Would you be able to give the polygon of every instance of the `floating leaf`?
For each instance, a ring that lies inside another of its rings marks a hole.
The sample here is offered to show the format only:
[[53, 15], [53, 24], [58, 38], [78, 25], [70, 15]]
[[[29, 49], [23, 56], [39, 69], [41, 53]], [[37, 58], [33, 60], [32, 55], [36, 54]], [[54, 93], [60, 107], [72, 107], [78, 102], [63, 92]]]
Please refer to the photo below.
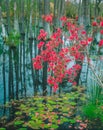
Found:
[[69, 102], [70, 105], [75, 106], [76, 104], [76, 102]]
[[52, 124], [51, 128], [57, 129], [58, 127], [58, 125]]
[[35, 129], [39, 129], [40, 128], [40, 124], [39, 124], [34, 121], [30, 121], [27, 123], [30, 128]]
[[22, 115], [22, 112], [20, 111], [18, 111], [14, 114], [18, 115]]
[[24, 121], [20, 121], [22, 120], [18, 121], [15, 121], [14, 124], [16, 126], [23, 124]]
[[63, 124], [65, 122], [69, 122], [69, 119], [64, 117], [62, 119]]
[[18, 129], [16, 130], [26, 130], [28, 129], [23, 127]]
[[0, 128], [0, 130], [6, 130], [6, 128]]
[[48, 103], [52, 105], [55, 105], [56, 103], [56, 102], [52, 100], [48, 100]]
[[72, 124], [76, 123], [76, 120], [74, 119], [69, 119], [68, 121]]

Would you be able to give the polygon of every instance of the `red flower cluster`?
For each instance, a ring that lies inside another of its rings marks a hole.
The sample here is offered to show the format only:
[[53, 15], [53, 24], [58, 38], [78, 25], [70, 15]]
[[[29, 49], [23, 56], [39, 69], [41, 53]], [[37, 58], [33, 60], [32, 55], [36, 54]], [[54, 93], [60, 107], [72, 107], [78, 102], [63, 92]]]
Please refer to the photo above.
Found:
[[103, 39], [101, 39], [99, 43], [99, 47], [102, 47], [103, 45]]
[[103, 30], [100, 30], [100, 34], [103, 35]]
[[43, 41], [40, 41], [38, 45], [38, 49], [41, 49], [43, 47], [44, 43]]
[[88, 43], [93, 41], [93, 38], [92, 37], [88, 37], [87, 42], [88, 40]]
[[37, 58], [33, 58], [33, 64], [34, 68], [38, 70], [41, 69], [42, 69], [42, 61], [41, 63], [42, 58], [39, 54], [38, 56], [35, 57]]
[[47, 15], [44, 15], [42, 16], [43, 20], [44, 20], [49, 23], [51, 24], [53, 20], [53, 15], [51, 14]]
[[86, 31], [84, 29], [81, 33], [82, 35], [86, 35]]
[[59, 19], [63, 22], [66, 22], [67, 21], [67, 17], [65, 16], [63, 16]]
[[75, 78], [76, 77], [78, 73], [81, 68], [82, 67], [78, 64], [75, 64], [77, 65], [73, 65], [70, 69], [68, 69], [66, 73], [68, 74], [68, 78], [69, 78], [68, 82], [71, 82], [76, 85]]
[[67, 21], [67, 17], [66, 16], [62, 16], [60, 19], [62, 22], [62, 26], [64, 26]]
[[47, 32], [44, 32], [46, 31], [42, 29], [41, 28], [40, 33], [38, 36], [38, 40], [46, 40]]
[[103, 21], [100, 22], [100, 27], [103, 27]]
[[97, 26], [99, 24], [95, 21], [93, 21], [92, 24], [92, 26]]

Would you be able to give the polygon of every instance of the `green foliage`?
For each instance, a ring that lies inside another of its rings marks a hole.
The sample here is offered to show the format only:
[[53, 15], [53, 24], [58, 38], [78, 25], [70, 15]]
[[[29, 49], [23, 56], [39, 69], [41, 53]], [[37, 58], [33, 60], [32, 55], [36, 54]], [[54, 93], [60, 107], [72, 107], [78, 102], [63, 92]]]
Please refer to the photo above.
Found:
[[99, 105], [91, 104], [90, 103], [88, 104], [87, 105], [83, 107], [83, 115], [87, 117], [85, 118], [87, 118], [92, 121], [97, 119], [103, 122], [103, 105]]
[[6, 128], [0, 128], [0, 130], [6, 130]]
[[58, 127], [58, 125], [52, 124], [52, 128], [57, 129]]
[[103, 92], [100, 90], [102, 90], [100, 86], [92, 86], [88, 94], [89, 94], [89, 98], [88, 101], [89, 101], [93, 104], [98, 104], [96, 105], [103, 103], [103, 96], [101, 92]]
[[19, 128], [18, 130], [27, 130], [27, 128], [21, 127], [23, 128]]
[[15, 126], [19, 126], [23, 124], [23, 121], [19, 120], [17, 121], [15, 121], [14, 124]]
[[92, 120], [93, 119], [97, 117], [96, 113], [95, 115], [96, 106], [92, 104], [89, 104], [83, 107], [83, 113], [87, 118]]
[[74, 16], [74, 19], [76, 15], [79, 15], [77, 13], [78, 11], [76, 6], [78, 6], [73, 3], [69, 2], [67, 3], [66, 4], [66, 16], [68, 17], [72, 17], [73, 18]]
[[5, 43], [10, 46], [16, 47], [20, 42], [20, 34], [18, 32], [14, 31], [13, 30], [5, 40]]

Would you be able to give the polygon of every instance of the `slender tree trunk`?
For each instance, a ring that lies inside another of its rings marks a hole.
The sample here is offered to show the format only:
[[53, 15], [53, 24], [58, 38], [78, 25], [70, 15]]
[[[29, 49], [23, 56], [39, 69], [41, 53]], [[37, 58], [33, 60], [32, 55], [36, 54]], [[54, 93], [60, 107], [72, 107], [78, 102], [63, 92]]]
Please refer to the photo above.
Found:
[[33, 55], [32, 49], [33, 51], [33, 34], [32, 25], [32, 21], [33, 7], [33, 0], [31, 0], [30, 7], [30, 14], [29, 27], [29, 45], [30, 53], [31, 65], [32, 79], [33, 83], [34, 95], [38, 94], [37, 93], [37, 90], [35, 82], [35, 79], [33, 65], [32, 60], [33, 56], [32, 53]]
[[81, 26], [83, 23], [83, 18], [82, 9], [83, 7], [82, 6], [82, 2], [83, 1], [79, 0], [79, 5], [78, 12], [79, 18], [78, 22]]
[[14, 76], [14, 68], [13, 55], [13, 48], [11, 46], [11, 74], [8, 76], [11, 76], [11, 86], [12, 90], [11, 93], [11, 97], [13, 100], [15, 96], [15, 92], [13, 91], [15, 91], [14, 86], [14, 79], [15, 81]]
[[58, 11], [57, 10], [58, 0], [54, 0], [54, 23], [53, 21], [54, 29], [55, 32], [55, 28], [57, 27], [57, 22], [58, 18], [57, 20]]
[[19, 62], [18, 57], [18, 48], [14, 48], [13, 52], [14, 54], [14, 63], [15, 69], [15, 73], [16, 79], [15, 77], [16, 83], [16, 98], [18, 101], [19, 97], [18, 96], [19, 92], [19, 88], [18, 83], [19, 83], [18, 76], [18, 64], [19, 66], [18, 60]]
[[[75, 81], [77, 84], [78, 87], [79, 85], [80, 76], [82, 68], [78, 71], [77, 77], [76, 75]], [[82, 67], [83, 62], [81, 61], [76, 61], [76, 64], [78, 64]]]
[[[6, 81], [5, 68], [5, 59], [6, 61], [5, 54], [5, 42], [3, 40], [3, 66], [2, 70], [3, 74], [3, 81], [4, 95], [4, 105], [6, 102]], [[0, 6], [0, 34], [2, 30], [2, 11]], [[4, 109], [4, 113], [5, 115], [5, 111]]]
[[95, 5], [95, 9], [94, 7], [95, 11], [94, 10], [95, 14], [95, 18], [97, 18], [99, 15], [100, 9], [99, 4], [100, 4], [102, 0], [96, 0]]
[[[8, 89], [9, 91], [9, 101], [14, 98], [14, 92], [13, 79], [13, 72], [12, 59], [12, 50], [10, 46], [9, 48], [9, 81], [8, 79], [9, 83]], [[7, 16], [7, 21], [6, 25], [7, 29], [6, 27], [8, 35], [10, 34], [11, 30], [10, 17], [10, 13], [9, 0], [4, 1], [6, 2], [6, 4], [7, 12], [6, 10]]]
[[22, 43], [20, 43], [19, 48], [19, 54], [20, 60], [19, 61], [20, 65], [19, 72], [19, 76], [21, 89], [21, 96], [23, 96], [23, 84], [22, 71]]
[[4, 49], [3, 56], [3, 79], [4, 91], [4, 105], [6, 102], [6, 81], [5, 68], [5, 49], [3, 44], [3, 51]]
[[82, 0], [82, 5], [83, 9], [82, 7], [83, 13], [83, 23], [86, 28], [89, 24], [90, 26], [90, 0]]
[[9, 0], [4, 1], [7, 2], [5, 3], [6, 5], [7, 12], [6, 10], [7, 16], [7, 24], [6, 22], [7, 26], [6, 24], [7, 28], [6, 27], [7, 31], [8, 35], [9, 34], [11, 29], [10, 24], [10, 13], [9, 4]]
[[12, 94], [11, 90], [12, 92], [11, 87], [11, 77], [12, 79], [11, 74], [11, 70], [12, 58], [11, 48], [9, 46], [9, 83], [8, 88], [9, 92], [8, 90], [9, 94], [9, 102], [11, 98], [11, 92]]
[[27, 94], [26, 90], [27, 92], [26, 83], [26, 79], [25, 75], [26, 77], [25, 68], [25, 62], [26, 64], [25, 59], [26, 61], [25, 54], [25, 38], [24, 25], [24, 7], [25, 1], [24, 0], [20, 1], [21, 3], [21, 12], [20, 16], [21, 14], [20, 19], [20, 26], [21, 26], [20, 30], [22, 42], [22, 45], [23, 49], [22, 47], [23, 51], [22, 50], [23, 54], [22, 57], [23, 55], [23, 82], [24, 94], [26, 98], [26, 92]]
[[[47, 62], [44, 62], [43, 65], [43, 77], [42, 81], [43, 89], [43, 95], [44, 97], [47, 93]], [[48, 0], [44, 0], [44, 15], [45, 15], [49, 14], [50, 10], [49, 11], [50, 7], [50, 1]], [[48, 33], [50, 37], [50, 28], [49, 24], [44, 21], [44, 30], [48, 32]], [[45, 46], [43, 49], [45, 50]]]
[[43, 28], [43, 23], [42, 19], [43, 11], [43, 4], [42, 0], [39, 0], [38, 4], [39, 10], [39, 27], [40, 29]]

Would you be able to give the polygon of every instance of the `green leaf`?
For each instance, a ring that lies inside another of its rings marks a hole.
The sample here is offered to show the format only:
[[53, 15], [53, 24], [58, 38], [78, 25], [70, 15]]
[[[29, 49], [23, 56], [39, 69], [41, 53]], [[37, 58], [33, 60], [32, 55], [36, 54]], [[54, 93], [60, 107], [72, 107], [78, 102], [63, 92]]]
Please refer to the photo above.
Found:
[[69, 102], [70, 105], [75, 106], [76, 104], [76, 102]]
[[18, 129], [16, 130], [26, 130], [28, 129], [23, 127]]
[[38, 124], [34, 121], [29, 121], [28, 124], [29, 127], [33, 129], [39, 129], [40, 128], [40, 124]]
[[74, 119], [69, 119], [69, 122], [72, 124], [76, 123], [76, 120]]
[[63, 122], [69, 122], [69, 119], [64, 117], [61, 119]]
[[24, 121], [20, 121], [22, 120], [18, 121], [15, 121], [14, 124], [15, 126], [19, 126], [19, 125], [23, 124]]
[[34, 116], [30, 119], [32, 120], [36, 120], [38, 118]]
[[52, 124], [51, 128], [57, 129], [58, 127], [58, 125]]
[[0, 130], [6, 130], [6, 128], [0, 128]]
[[20, 111], [18, 111], [14, 114], [18, 115], [22, 115], [22, 112]]
[[52, 100], [48, 100], [48, 103], [52, 105], [58, 104], [56, 102]]

